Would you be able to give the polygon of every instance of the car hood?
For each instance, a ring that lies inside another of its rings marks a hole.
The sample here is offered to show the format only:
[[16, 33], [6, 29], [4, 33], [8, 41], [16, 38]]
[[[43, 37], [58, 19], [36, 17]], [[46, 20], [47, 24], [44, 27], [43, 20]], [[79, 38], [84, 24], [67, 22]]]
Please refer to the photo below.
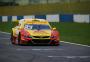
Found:
[[51, 30], [27, 30], [30, 34], [32, 36], [51, 36]]

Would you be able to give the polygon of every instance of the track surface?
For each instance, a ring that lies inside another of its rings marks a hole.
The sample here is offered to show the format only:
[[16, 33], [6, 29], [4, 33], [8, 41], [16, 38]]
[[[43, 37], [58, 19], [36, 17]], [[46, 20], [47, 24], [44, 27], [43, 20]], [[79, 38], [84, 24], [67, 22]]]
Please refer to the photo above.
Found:
[[90, 47], [79, 46], [65, 43], [61, 42], [60, 44], [62, 45], [59, 46], [26, 46], [12, 45], [10, 42], [10, 36], [9, 34], [1, 33], [0, 34], [0, 62], [90, 62]]

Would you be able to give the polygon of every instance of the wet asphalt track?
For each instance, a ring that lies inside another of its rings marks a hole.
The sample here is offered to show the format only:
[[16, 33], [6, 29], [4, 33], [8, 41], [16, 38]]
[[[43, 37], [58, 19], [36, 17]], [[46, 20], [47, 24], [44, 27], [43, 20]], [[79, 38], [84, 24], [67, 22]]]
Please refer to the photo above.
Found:
[[10, 37], [10, 35], [8, 34], [0, 33], [0, 62], [90, 62], [90, 47], [79, 46], [65, 43], [61, 42], [61, 45], [59, 46], [25, 46], [13, 45], [11, 44], [9, 39]]

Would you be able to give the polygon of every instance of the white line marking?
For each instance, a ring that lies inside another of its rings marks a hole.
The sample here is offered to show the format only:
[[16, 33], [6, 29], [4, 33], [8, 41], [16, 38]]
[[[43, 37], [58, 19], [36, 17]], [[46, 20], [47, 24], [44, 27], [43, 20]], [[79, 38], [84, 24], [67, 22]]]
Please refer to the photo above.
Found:
[[15, 49], [19, 51], [25, 50], [24, 51], [28, 50], [39, 51], [52, 51], [56, 50], [54, 51], [59, 50], [64, 50], [62, 49], [23, 49], [17, 48], [19, 49]]
[[2, 33], [7, 34], [11, 34], [9, 33], [0, 31]]
[[52, 58], [56, 58], [54, 57], [59, 58], [90, 58], [90, 56], [48, 56], [48, 57]]
[[50, 50], [64, 50], [62, 49], [31, 49], [34, 50], [47, 50], [45, 51]]
[[70, 44], [82, 46], [86, 47], [90, 47], [90, 46], [81, 44], [74, 43], [63, 41], [59, 41], [61, 42]]

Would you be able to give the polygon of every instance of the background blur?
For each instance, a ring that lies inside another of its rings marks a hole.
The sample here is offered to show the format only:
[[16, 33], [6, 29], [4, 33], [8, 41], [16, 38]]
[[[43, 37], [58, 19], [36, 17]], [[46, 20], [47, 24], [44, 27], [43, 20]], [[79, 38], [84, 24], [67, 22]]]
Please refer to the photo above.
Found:
[[55, 3], [64, 3], [69, 2], [67, 3], [74, 2], [90, 2], [90, 0], [0, 0], [1, 5], [0, 3], [1, 6], [5, 6], [9, 5], [7, 6], [20, 5], [24, 5], [37, 4], [42, 4]]
[[58, 14], [56, 13], [63, 14], [67, 14], [65, 13], [72, 14], [89, 14], [90, 12], [90, 0], [0, 0], [0, 15], [24, 15], [39, 14]]

